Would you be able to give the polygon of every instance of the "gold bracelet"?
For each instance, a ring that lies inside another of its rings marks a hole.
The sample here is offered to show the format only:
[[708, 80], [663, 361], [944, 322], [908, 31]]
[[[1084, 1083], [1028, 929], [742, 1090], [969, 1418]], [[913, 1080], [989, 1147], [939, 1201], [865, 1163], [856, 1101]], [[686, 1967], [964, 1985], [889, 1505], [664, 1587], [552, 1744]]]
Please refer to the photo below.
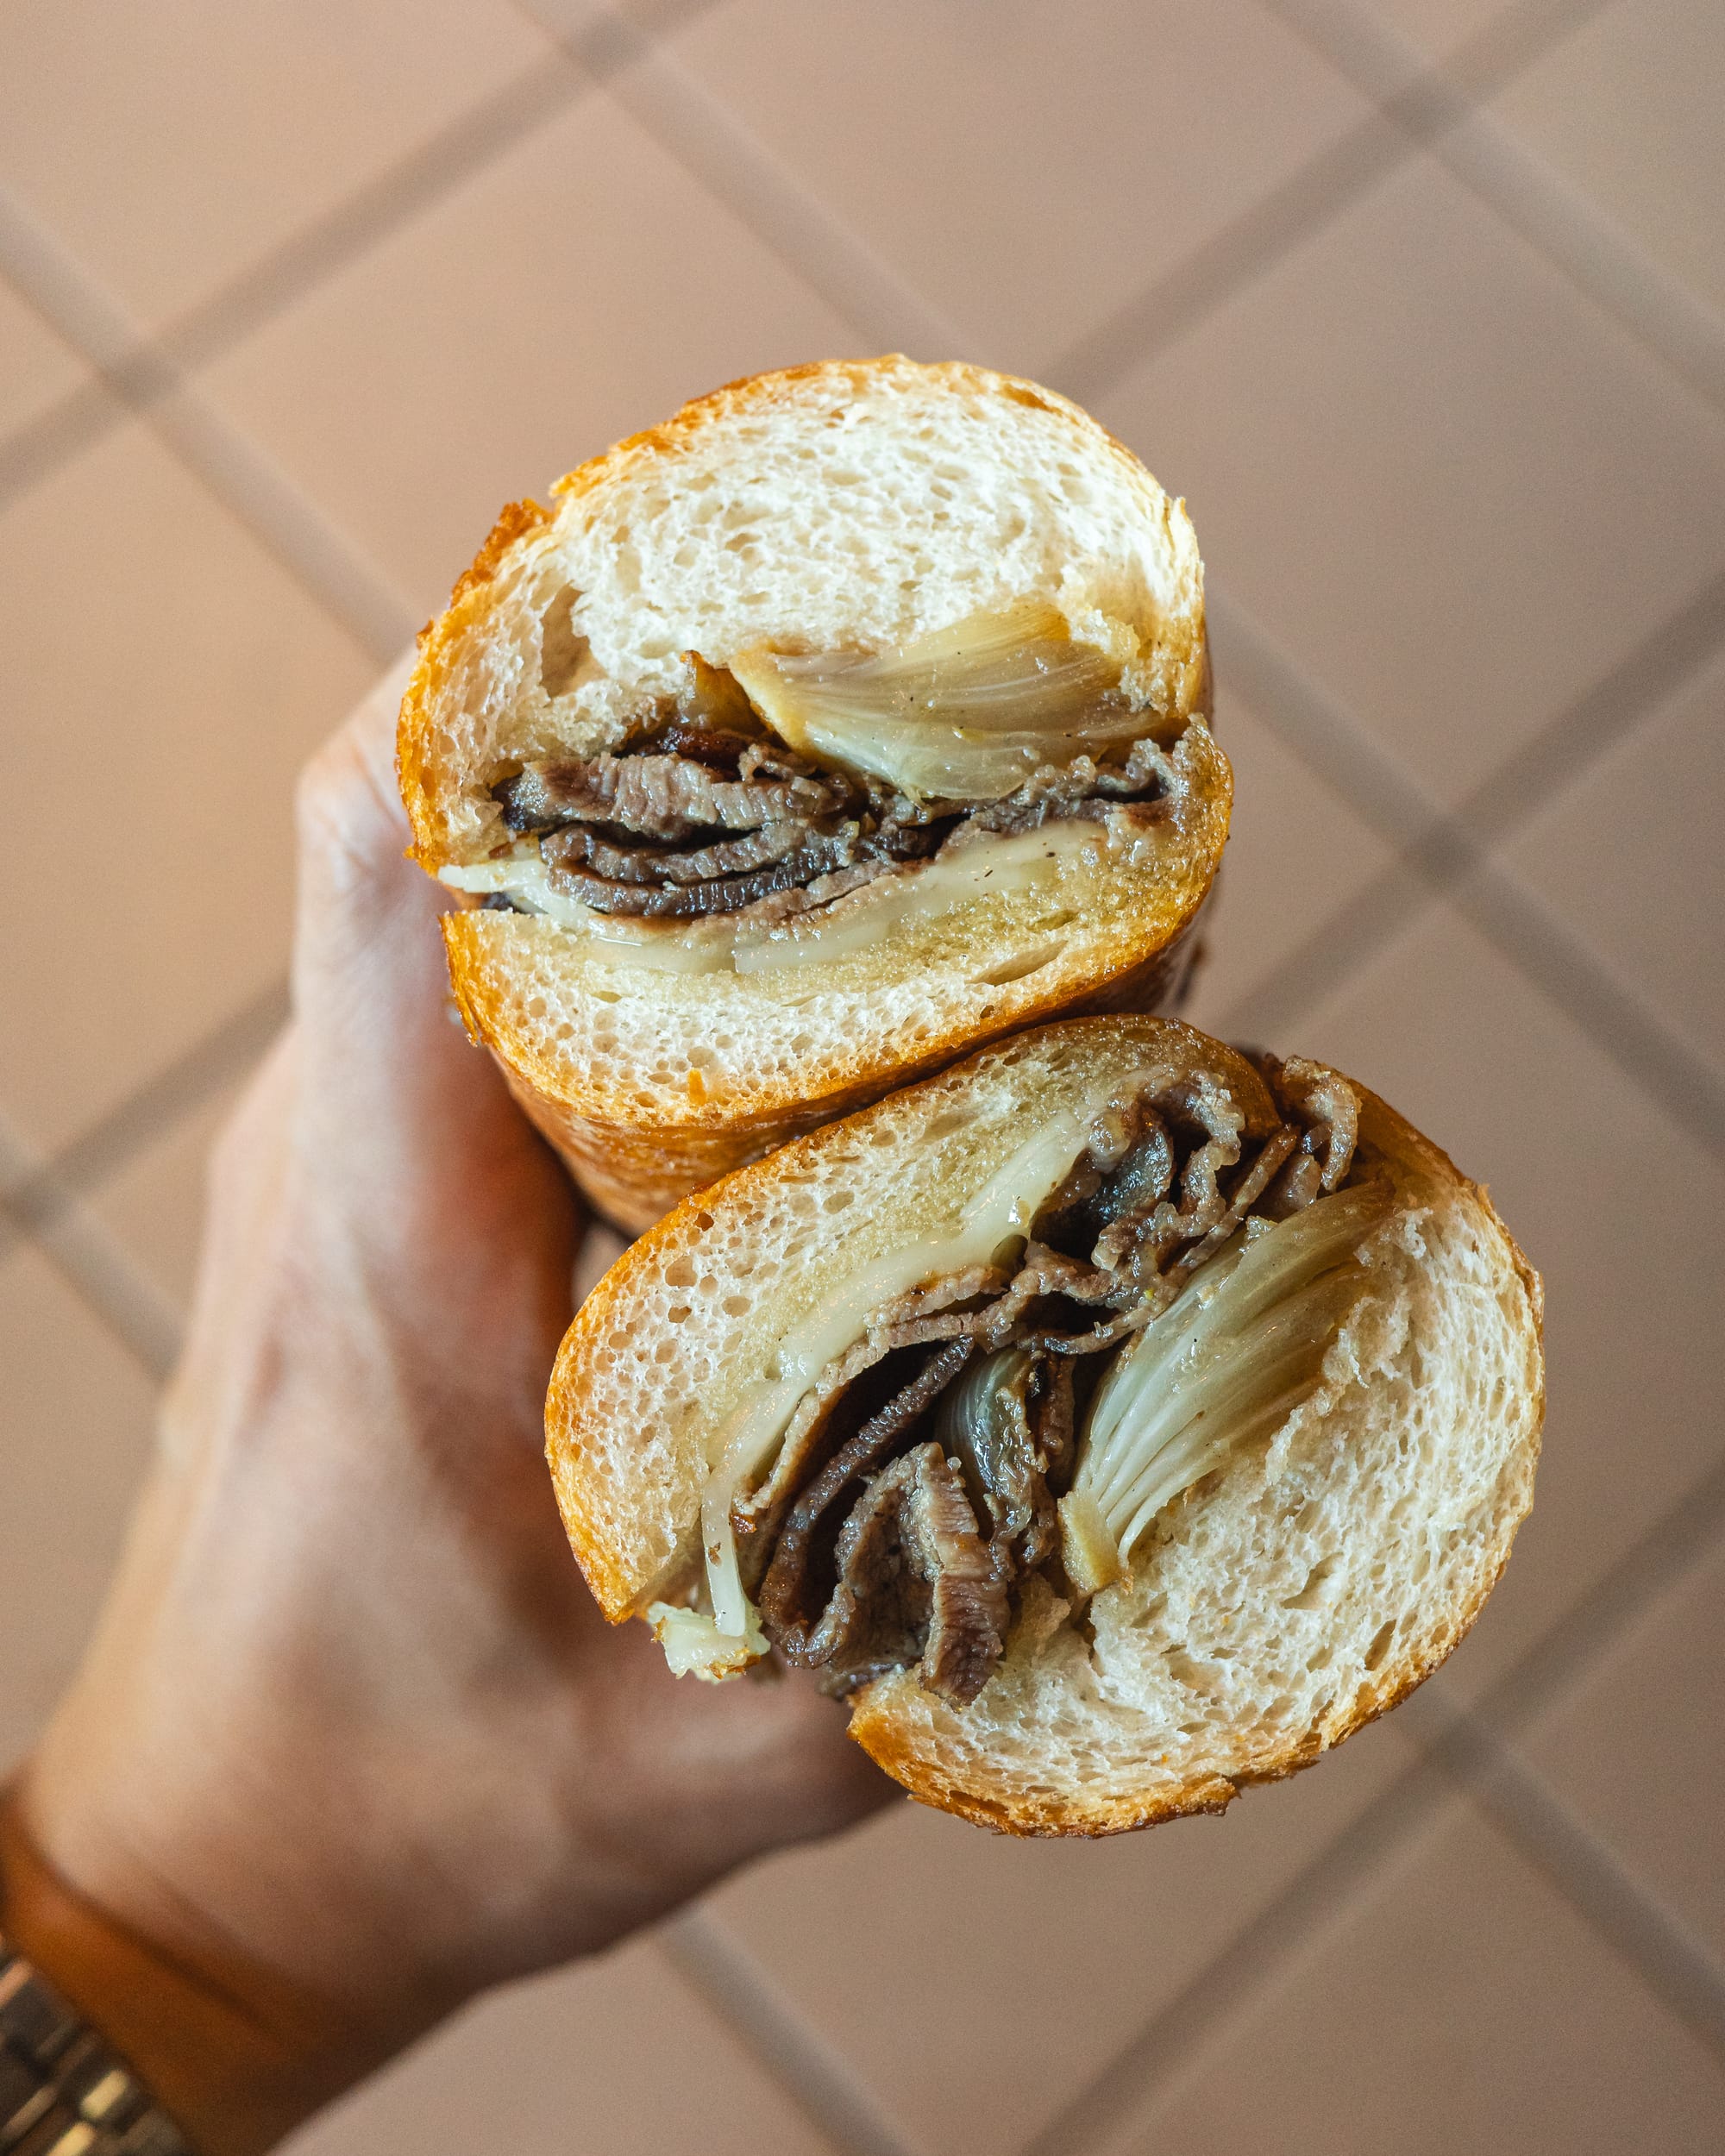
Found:
[[132, 2073], [49, 1984], [0, 1939], [0, 2156], [192, 2156], [188, 2143]]

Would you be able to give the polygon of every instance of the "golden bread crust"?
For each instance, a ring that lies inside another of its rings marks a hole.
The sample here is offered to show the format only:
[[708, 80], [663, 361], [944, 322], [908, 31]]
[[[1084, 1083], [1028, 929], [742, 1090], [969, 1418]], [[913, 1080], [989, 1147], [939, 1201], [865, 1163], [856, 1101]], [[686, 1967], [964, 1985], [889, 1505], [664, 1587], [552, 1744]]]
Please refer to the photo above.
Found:
[[407, 853], [432, 874], [442, 864], [445, 818], [440, 804], [450, 776], [440, 752], [433, 716], [436, 699], [467, 641], [479, 633], [497, 604], [495, 584], [501, 566], [514, 549], [552, 522], [555, 512], [530, 499], [505, 505], [472, 565], [455, 581], [446, 611], [421, 629], [417, 642], [418, 657], [403, 698], [397, 725], [397, 778], [416, 841]]
[[442, 925], [454, 997], [472, 1038], [491, 1049], [518, 1103], [564, 1160], [584, 1194], [601, 1213], [633, 1235], [658, 1220], [679, 1200], [810, 1131], [1011, 1035], [1055, 1019], [1120, 1012], [1150, 1012], [1176, 999], [1183, 987], [1196, 904], [1167, 942], [1146, 934], [1136, 958], [1102, 953], [1081, 980], [1051, 992], [1028, 982], [1003, 987], [990, 1022], [957, 1024], [930, 1036], [913, 1056], [893, 1051], [859, 1032], [842, 1062], [794, 1085], [769, 1078], [744, 1094], [643, 1109], [622, 1090], [606, 1087], [575, 1062], [555, 1064], [524, 1047], [510, 1023], [510, 980], [480, 943], [484, 917], [467, 908], [445, 914]]

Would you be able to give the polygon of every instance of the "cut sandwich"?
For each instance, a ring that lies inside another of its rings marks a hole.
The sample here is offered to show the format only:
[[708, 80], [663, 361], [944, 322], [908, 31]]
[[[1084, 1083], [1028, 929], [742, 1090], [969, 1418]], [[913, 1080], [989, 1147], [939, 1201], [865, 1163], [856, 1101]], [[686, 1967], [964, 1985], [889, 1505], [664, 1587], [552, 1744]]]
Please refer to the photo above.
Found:
[[1012, 1833], [1108, 1833], [1227, 1803], [1242, 1785], [1302, 1768], [1418, 1685], [1462, 1638], [1490, 1593], [1531, 1501], [1543, 1402], [1540, 1285], [1482, 1191], [1380, 1100], [1323, 1065], [1241, 1054], [1171, 1019], [1102, 1016], [1046, 1025], [824, 1129], [688, 1200], [623, 1256], [580, 1311], [561, 1349], [548, 1403], [548, 1451], [571, 1544], [606, 1614], [651, 1622], [677, 1672], [723, 1679], [774, 1649], [851, 1702], [850, 1733], [918, 1798]]
[[429, 630], [401, 713], [398, 766], [420, 862], [467, 901], [444, 924], [452, 982], [464, 1018], [601, 1208], [630, 1231], [741, 1162], [1031, 1022], [1082, 1009], [1159, 1008], [1178, 990], [1227, 832], [1232, 777], [1211, 736], [1201, 563], [1189, 523], [1130, 453], [1067, 400], [1007, 376], [892, 357], [762, 376], [720, 391], [563, 479], [554, 506], [511, 509]]

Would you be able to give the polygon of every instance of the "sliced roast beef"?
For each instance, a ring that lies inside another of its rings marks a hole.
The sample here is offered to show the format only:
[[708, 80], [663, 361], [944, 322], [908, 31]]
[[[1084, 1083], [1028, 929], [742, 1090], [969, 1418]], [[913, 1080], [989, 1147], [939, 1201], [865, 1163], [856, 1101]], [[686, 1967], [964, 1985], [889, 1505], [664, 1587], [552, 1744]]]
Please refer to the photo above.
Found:
[[860, 1377], [900, 1350], [960, 1338], [973, 1339], [1010, 1276], [1004, 1269], [979, 1264], [894, 1300], [872, 1318], [864, 1337], [825, 1371], [800, 1404], [787, 1429], [776, 1461], [766, 1482], [736, 1500], [731, 1524], [742, 1538], [775, 1534], [790, 1502], [819, 1466], [837, 1449], [831, 1429], [832, 1408]]
[[1007, 1585], [997, 1574], [963, 1488], [936, 1443], [917, 1445], [872, 1480], [840, 1532], [836, 1554], [837, 1581], [822, 1621], [828, 1690], [845, 1693], [891, 1670], [913, 1664], [925, 1687], [958, 1707], [970, 1704], [999, 1664], [1009, 1614]]
[[851, 819], [816, 825], [799, 818], [746, 830], [738, 837], [679, 849], [618, 844], [592, 825], [576, 824], [547, 834], [541, 849], [555, 885], [601, 912], [686, 918], [733, 912], [778, 893], [809, 890], [822, 879], [844, 871], [855, 872], [850, 888], [900, 862], [925, 857], [939, 844], [939, 832], [915, 827], [871, 830]]
[[1126, 805], [1148, 812], [1166, 800], [1174, 786], [1173, 767], [1165, 752], [1148, 737], [1132, 745], [1124, 766], [1101, 765], [1085, 755], [1063, 766], [1044, 766], [1005, 799], [971, 812], [969, 820], [974, 830], [1005, 834], [1031, 831], [1051, 821], [1065, 818], [1104, 820], [1112, 811]]
[[797, 819], [764, 824], [736, 836], [686, 849], [659, 849], [648, 843], [622, 844], [605, 837], [600, 826], [574, 824], [548, 835], [541, 848], [543, 859], [556, 868], [570, 871], [585, 870], [592, 876], [613, 883], [693, 885], [757, 869], [795, 856], [807, 841], [807, 827]]
[[850, 1690], [890, 1669], [915, 1667], [925, 1683], [955, 1702], [973, 1697], [995, 1664], [1012, 1592], [1028, 1572], [1054, 1563], [1060, 1545], [1055, 1502], [1073, 1471], [1076, 1389], [1091, 1384], [1101, 1354], [1154, 1319], [1251, 1213], [1282, 1218], [1346, 1181], [1354, 1159], [1359, 1104], [1351, 1088], [1314, 1064], [1265, 1065], [1266, 1080], [1284, 1120], [1267, 1131], [1211, 1080], [1128, 1088], [1094, 1116], [1082, 1154], [1038, 1214], [1015, 1263], [974, 1267], [920, 1287], [877, 1311], [861, 1339], [811, 1388], [765, 1482], [737, 1501], [732, 1517], [768, 1633], [792, 1659], [824, 1669], [829, 1689]]
[[960, 1707], [971, 1702], [995, 1670], [1004, 1645], [1008, 1608], [1007, 1583], [997, 1576], [961, 1486], [935, 1444], [925, 1444], [906, 1457], [910, 1471], [900, 1507], [900, 1535], [907, 1572], [928, 1583], [932, 1608], [918, 1673], [927, 1688]]
[[959, 1338], [936, 1348], [916, 1376], [888, 1401], [817, 1474], [790, 1509], [759, 1593], [761, 1610], [779, 1645], [792, 1659], [817, 1664], [831, 1657], [831, 1635], [822, 1633], [819, 1606], [810, 1607], [821, 1531], [831, 1511], [860, 1481], [875, 1473], [895, 1452], [974, 1351], [972, 1342]]
[[510, 830], [538, 836], [554, 887], [601, 912], [678, 920], [761, 909], [761, 921], [783, 914], [798, 892], [815, 904], [814, 885], [842, 874], [844, 890], [982, 835], [1029, 832], [1054, 819], [1154, 814], [1176, 783], [1168, 755], [1150, 739], [1132, 744], [1123, 765], [1101, 765], [1088, 755], [1038, 770], [1005, 799], [982, 805], [913, 799], [880, 782], [822, 768], [770, 736], [731, 676], [693, 655], [684, 690], [656, 707], [622, 749], [580, 760], [532, 761], [492, 788]]
[[600, 823], [674, 844], [702, 830], [747, 830], [787, 820], [811, 824], [836, 815], [856, 796], [843, 777], [804, 775], [772, 779], [732, 779], [692, 756], [644, 749], [640, 753], [598, 755], [580, 762], [530, 764], [493, 791], [513, 828], [545, 830], [568, 823]]
[[1264, 1054], [1256, 1060], [1283, 1113], [1300, 1131], [1296, 1150], [1266, 1195], [1262, 1209], [1270, 1219], [1282, 1219], [1342, 1186], [1352, 1158], [1358, 1134], [1359, 1099], [1352, 1087], [1337, 1075], [1302, 1057], [1278, 1059]]

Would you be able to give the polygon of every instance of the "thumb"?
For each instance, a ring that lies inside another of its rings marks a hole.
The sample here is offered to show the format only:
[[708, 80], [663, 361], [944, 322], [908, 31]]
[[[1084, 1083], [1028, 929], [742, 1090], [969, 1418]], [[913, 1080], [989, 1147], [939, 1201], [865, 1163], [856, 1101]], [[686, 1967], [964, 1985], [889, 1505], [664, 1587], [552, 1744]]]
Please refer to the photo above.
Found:
[[522, 1226], [522, 1210], [554, 1205], [567, 1240], [575, 1216], [573, 1194], [546, 1148], [516, 1107], [491, 1059], [468, 1044], [453, 1011], [437, 922], [450, 899], [405, 853], [412, 836], [395, 786], [395, 715], [412, 664], [410, 653], [392, 667], [303, 772], [298, 797], [298, 885], [293, 985], [304, 1132], [331, 1171], [352, 1179], [354, 1213], [369, 1218], [373, 1235], [407, 1245], [431, 1213], [443, 1232], [459, 1210], [479, 1232]]
[[[293, 970], [293, 1000], [309, 1045], [308, 1082], [338, 1082], [357, 1122], [371, 1125], [383, 1110], [400, 1112], [404, 1085], [436, 1099], [440, 1085], [479, 1060], [461, 1055], [452, 1042], [436, 919], [448, 902], [433, 881], [405, 856], [411, 835], [393, 780], [395, 717], [411, 666], [410, 653], [398, 660], [302, 771], [298, 791], [298, 885]], [[411, 1083], [429, 1062], [436, 1076], [423, 1088]]]

